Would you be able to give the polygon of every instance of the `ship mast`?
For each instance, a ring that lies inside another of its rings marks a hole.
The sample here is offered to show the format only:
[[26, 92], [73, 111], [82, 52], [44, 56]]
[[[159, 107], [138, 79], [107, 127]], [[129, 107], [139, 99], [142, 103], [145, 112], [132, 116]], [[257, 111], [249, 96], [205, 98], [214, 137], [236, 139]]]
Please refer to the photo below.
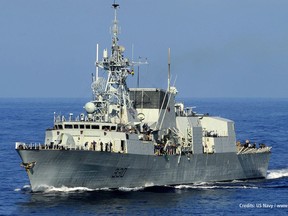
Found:
[[127, 111], [132, 109], [132, 103], [129, 97], [129, 92], [127, 87], [126, 80], [129, 75], [134, 73], [132, 69], [133, 64], [128, 59], [124, 57], [125, 48], [118, 44], [119, 39], [118, 37], [119, 33], [119, 28], [117, 16], [117, 11], [120, 5], [114, 2], [112, 6], [114, 10], [114, 18], [111, 29], [112, 37], [111, 55], [109, 56], [106, 48], [103, 53], [103, 57], [102, 61], [97, 61], [97, 66], [104, 69], [108, 73], [108, 77], [104, 92], [102, 96], [101, 96], [106, 103], [106, 108], [105, 112], [108, 120], [111, 116], [110, 110], [114, 109], [113, 113], [117, 112], [117, 115], [120, 121], [117, 123], [124, 123], [128, 122], [129, 114]]
[[170, 69], [171, 65], [171, 61], [170, 57], [171, 59], [170, 52], [170, 47], [168, 50], [168, 83], [167, 87], [168, 85], [167, 90], [169, 93], [170, 89], [170, 75], [171, 77], [170, 73], [171, 75]]

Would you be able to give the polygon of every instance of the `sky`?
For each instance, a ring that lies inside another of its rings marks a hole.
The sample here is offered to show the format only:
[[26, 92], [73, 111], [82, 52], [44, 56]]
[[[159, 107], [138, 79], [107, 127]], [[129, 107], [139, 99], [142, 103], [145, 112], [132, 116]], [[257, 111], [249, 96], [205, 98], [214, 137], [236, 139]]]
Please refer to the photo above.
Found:
[[[140, 67], [140, 86], [167, 89], [167, 51], [171, 48], [171, 83], [179, 90], [179, 97], [202, 97], [206, 98], [223, 97], [245, 97], [288, 98], [288, 28], [287, 24], [288, 16], [288, 0], [183, 0], [179, 1], [171, 0], [118, 0], [120, 7], [118, 11], [118, 17], [121, 30], [119, 43], [126, 47], [125, 56], [131, 59], [133, 46], [134, 60], [147, 58], [149, 63]], [[112, 7], [113, 0], [25, 0], [0, 0], [0, 97], [10, 98], [35, 97], [41, 98], [52, 97], [82, 98], [91, 96], [91, 73], [95, 73], [96, 44], [99, 43], [100, 57], [104, 48], [110, 48], [111, 44], [110, 28], [114, 14]], [[127, 78], [130, 87], [136, 87], [137, 76]], [[100, 76], [105, 76], [104, 72], [100, 70]]]

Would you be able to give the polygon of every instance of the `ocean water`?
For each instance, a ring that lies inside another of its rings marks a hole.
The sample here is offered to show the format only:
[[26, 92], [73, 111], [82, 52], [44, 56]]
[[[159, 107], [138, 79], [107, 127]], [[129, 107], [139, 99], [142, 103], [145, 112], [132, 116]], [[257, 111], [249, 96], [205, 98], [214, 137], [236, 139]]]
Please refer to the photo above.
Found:
[[121, 188], [117, 190], [80, 188], [48, 188], [45, 192], [31, 193], [29, 182], [24, 169], [20, 167], [20, 159], [14, 148], [16, 141], [35, 142], [43, 142], [45, 129], [52, 126], [54, 112], [65, 114], [73, 113], [77, 114], [84, 112], [82, 108], [86, 101], [85, 99], [0, 99], [0, 165], [1, 169], [0, 176], [0, 215], [118, 215], [190, 215], [194, 214], [201, 215], [288, 215], [288, 209], [288, 129], [288, 99], [182, 99], [187, 106], [196, 106], [197, 113], [206, 113], [234, 120], [238, 140], [244, 141], [249, 138], [252, 142], [265, 143], [272, 147], [272, 152], [267, 179], [257, 180], [208, 183], [203, 182], [198, 184], [160, 187], [134, 188]]

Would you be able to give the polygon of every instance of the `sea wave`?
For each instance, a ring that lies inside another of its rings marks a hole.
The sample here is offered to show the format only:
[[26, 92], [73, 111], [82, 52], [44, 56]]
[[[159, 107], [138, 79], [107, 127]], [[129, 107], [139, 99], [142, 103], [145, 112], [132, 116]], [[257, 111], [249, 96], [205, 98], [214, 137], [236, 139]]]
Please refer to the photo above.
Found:
[[60, 187], [47, 186], [43, 186], [43, 192], [46, 193], [61, 192], [68, 193], [81, 192], [92, 191], [94, 190], [89, 188], [83, 187], [70, 187], [72, 188], [64, 186]]
[[[65, 193], [77, 193], [95, 191], [101, 191], [99, 190], [106, 191], [110, 191], [113, 189], [105, 188], [99, 188], [93, 189], [85, 187], [68, 187], [64, 186], [60, 187], [56, 187], [44, 185], [42, 185], [33, 190], [37, 193], [58, 193], [56, 192]], [[13, 190], [15, 191], [27, 191], [31, 192], [32, 191], [30, 185], [25, 185], [21, 188], [17, 188]]]
[[13, 190], [17, 192], [20, 191], [25, 191], [23, 192], [28, 191], [30, 192], [31, 190], [31, 186], [29, 185], [25, 185], [21, 188], [17, 188]]
[[117, 189], [120, 191], [128, 192], [133, 191], [139, 191], [144, 189], [146, 187], [139, 187], [129, 188], [125, 187], [121, 187]]
[[[150, 183], [142, 187], [131, 187], [133, 188], [125, 187], [121, 187], [117, 189], [103, 188], [99, 188], [75, 187], [68, 187], [64, 186], [60, 187], [56, 187], [43, 185], [35, 190], [37, 191], [47, 193], [55, 193], [59, 192], [68, 193], [76, 193], [96, 191], [113, 191], [117, 190], [125, 192], [136, 191], [142, 191], [148, 188], [154, 188], [154, 184]], [[234, 180], [229, 184], [207, 182], [200, 182], [192, 184], [187, 184], [172, 186], [166, 186], [167, 187], [181, 190], [182, 189], [258, 189], [259, 187], [250, 184], [246, 185], [247, 181]], [[273, 170], [268, 170], [268, 173], [266, 179], [276, 179], [288, 177], [288, 168], [283, 169]], [[30, 185], [25, 185], [21, 188], [17, 188], [13, 190], [17, 192], [20, 191], [31, 191]]]
[[[220, 183], [218, 185], [217, 183], [199, 182], [200, 183], [178, 185], [172, 186], [157, 186], [149, 185], [141, 187], [131, 187], [133, 188], [125, 187], [120, 187], [116, 189], [104, 188], [95, 188], [95, 189], [84, 187], [68, 187], [64, 186], [60, 187], [56, 187], [44, 185], [38, 187], [35, 191], [37, 193], [83, 193], [87, 192], [106, 191], [114, 191], [131, 192], [136, 191], [155, 190], [159, 190], [159, 188], [166, 189], [173, 189], [173, 188], [178, 190], [187, 189], [256, 189], [259, 187], [248, 185], [238, 185], [240, 184], [234, 185], [231, 181], [231, 184], [226, 184], [224, 185]], [[30, 185], [26, 185], [21, 188], [17, 188], [13, 190], [15, 191], [27, 191], [31, 192], [31, 189]]]
[[48, 186], [50, 187], [46, 187], [44, 191], [42, 187], [42, 191], [45, 193], [61, 192], [68, 193], [75, 193], [75, 192], [79, 193], [83, 192], [100, 191], [121, 191], [125, 192], [134, 191], [139, 191], [144, 189], [147, 187], [131, 187], [133, 188], [125, 187], [120, 187], [116, 189], [104, 188], [97, 188], [93, 189], [85, 187], [68, 187], [64, 186], [60, 187], [56, 188], [58, 187]]
[[[36, 194], [37, 193], [79, 193], [84, 192], [103, 191], [113, 191], [117, 190], [125, 192], [134, 191], [139, 191], [144, 189], [147, 187], [137, 187], [131, 188], [125, 187], [121, 187], [117, 189], [103, 188], [95, 188], [95, 189], [84, 187], [65, 187], [67, 186], [56, 187], [44, 185], [42, 185], [35, 189]], [[26, 185], [21, 188], [17, 188], [13, 190], [15, 191], [31, 191], [31, 189], [30, 185]]]
[[255, 186], [245, 185], [179, 185], [174, 187], [177, 189], [257, 189], [259, 188]]
[[288, 168], [284, 169], [274, 170], [268, 170], [268, 174], [266, 178], [267, 179], [276, 179], [281, 178], [288, 177]]

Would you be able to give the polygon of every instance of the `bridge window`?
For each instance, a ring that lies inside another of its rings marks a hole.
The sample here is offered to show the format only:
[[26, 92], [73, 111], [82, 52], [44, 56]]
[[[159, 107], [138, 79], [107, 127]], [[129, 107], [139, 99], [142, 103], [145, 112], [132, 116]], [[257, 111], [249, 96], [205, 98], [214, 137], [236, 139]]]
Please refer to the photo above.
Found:
[[79, 126], [78, 125], [74, 125], [74, 129], [78, 129]]
[[73, 128], [71, 124], [65, 124], [65, 129], [72, 129]]
[[92, 125], [92, 129], [99, 129], [99, 125]]
[[102, 126], [102, 129], [105, 130], [105, 131], [110, 130], [110, 126]]

